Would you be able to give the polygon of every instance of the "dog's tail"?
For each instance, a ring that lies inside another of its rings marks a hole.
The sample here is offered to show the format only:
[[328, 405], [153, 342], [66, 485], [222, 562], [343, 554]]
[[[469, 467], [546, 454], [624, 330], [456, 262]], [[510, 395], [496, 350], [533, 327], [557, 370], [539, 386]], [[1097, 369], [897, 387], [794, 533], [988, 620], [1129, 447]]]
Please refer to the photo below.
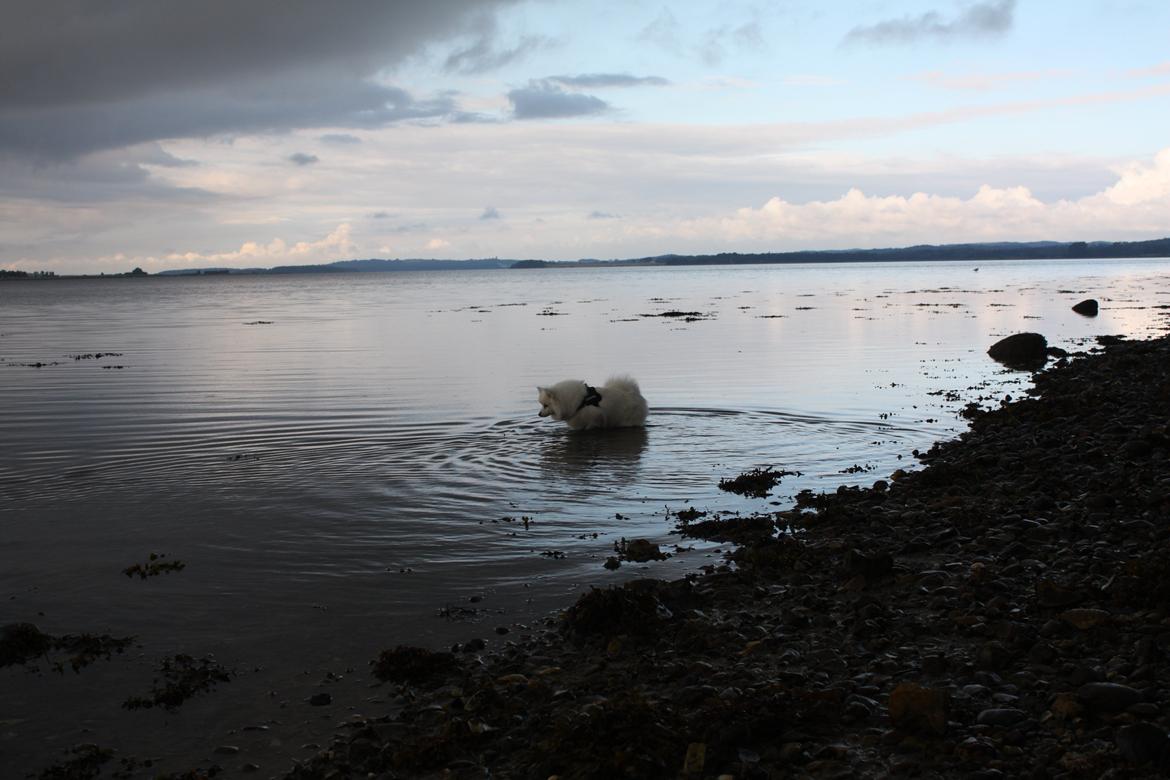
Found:
[[605, 386], [633, 393], [640, 394], [639, 386], [635, 380], [627, 375], [618, 375], [608, 379]]

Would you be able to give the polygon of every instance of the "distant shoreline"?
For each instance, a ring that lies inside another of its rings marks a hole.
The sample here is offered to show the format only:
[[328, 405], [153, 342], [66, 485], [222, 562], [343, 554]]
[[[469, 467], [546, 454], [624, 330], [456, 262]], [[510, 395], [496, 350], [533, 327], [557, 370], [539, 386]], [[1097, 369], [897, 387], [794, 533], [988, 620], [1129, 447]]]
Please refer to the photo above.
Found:
[[1002, 242], [926, 245], [892, 248], [836, 250], [814, 250], [762, 253], [728, 253], [689, 255], [670, 254], [624, 259], [602, 259], [586, 258], [570, 261], [495, 258], [454, 260], [416, 259], [354, 259], [321, 264], [264, 268], [213, 268], [169, 270], [150, 275], [138, 268], [125, 273], [72, 275], [38, 271], [0, 271], [0, 281], [17, 280], [139, 278], [149, 276], [169, 277], [352, 273], [449, 270], [488, 270], [730, 265], [867, 262], [896, 262], [1025, 260], [1170, 258], [1170, 237], [1132, 242], [1053, 242]]

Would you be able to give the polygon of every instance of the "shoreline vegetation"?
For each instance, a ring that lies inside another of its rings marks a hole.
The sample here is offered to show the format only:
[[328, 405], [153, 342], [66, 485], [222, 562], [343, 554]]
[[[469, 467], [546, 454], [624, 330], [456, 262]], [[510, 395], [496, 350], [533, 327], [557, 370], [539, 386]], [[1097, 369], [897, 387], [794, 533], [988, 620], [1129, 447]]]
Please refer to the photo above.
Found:
[[678, 532], [730, 544], [726, 562], [673, 582], [643, 579], [587, 593], [543, 629], [487, 654], [481, 641], [439, 652], [412, 647], [387, 648], [371, 663], [373, 675], [390, 687], [386, 714], [353, 717], [338, 726], [331, 745], [292, 770], [288, 777], [471, 778], [545, 778], [1007, 777], [1116, 778], [1163, 777], [1170, 766], [1170, 432], [1170, 336], [1144, 341], [1099, 337], [1102, 347], [1058, 360], [1035, 376], [1035, 389], [992, 410], [969, 408], [970, 430], [919, 455], [925, 468], [828, 494], [802, 493], [794, 509], [741, 518], [680, 511]]
[[1057, 242], [1053, 241], [974, 243], [914, 246], [894, 248], [688, 255], [671, 254], [627, 259], [606, 259], [584, 258], [575, 261], [521, 260], [493, 258], [454, 260], [422, 259], [358, 259], [319, 264], [262, 268], [213, 268], [170, 270], [149, 274], [139, 268], [123, 273], [69, 275], [46, 271], [0, 270], [0, 281], [93, 278], [136, 278], [148, 276], [268, 275], [437, 270], [479, 270], [683, 266], [865, 262], [896, 262], [1085, 259], [1130, 259], [1170, 257], [1170, 237], [1152, 240], [1131, 242]]

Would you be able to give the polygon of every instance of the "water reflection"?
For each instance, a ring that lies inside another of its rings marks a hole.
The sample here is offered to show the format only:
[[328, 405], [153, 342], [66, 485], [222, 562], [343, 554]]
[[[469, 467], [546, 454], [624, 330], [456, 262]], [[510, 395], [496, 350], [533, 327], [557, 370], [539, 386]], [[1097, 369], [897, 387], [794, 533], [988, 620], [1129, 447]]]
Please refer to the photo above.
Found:
[[539, 464], [545, 478], [564, 478], [595, 485], [599, 483], [617, 486], [629, 485], [637, 480], [643, 455], [649, 442], [649, 435], [646, 428], [599, 429], [573, 432], [563, 430], [550, 437], [542, 447]]

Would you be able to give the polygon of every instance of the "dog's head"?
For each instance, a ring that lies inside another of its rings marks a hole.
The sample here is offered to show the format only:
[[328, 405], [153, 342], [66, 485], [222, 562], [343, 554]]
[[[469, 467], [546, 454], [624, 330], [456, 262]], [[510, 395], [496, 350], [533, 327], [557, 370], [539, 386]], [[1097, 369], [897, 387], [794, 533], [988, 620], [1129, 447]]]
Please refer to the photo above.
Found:
[[551, 416], [555, 419], [561, 419], [559, 400], [552, 389], [543, 387], [538, 387], [538, 401], [541, 405], [539, 416], [544, 417]]

